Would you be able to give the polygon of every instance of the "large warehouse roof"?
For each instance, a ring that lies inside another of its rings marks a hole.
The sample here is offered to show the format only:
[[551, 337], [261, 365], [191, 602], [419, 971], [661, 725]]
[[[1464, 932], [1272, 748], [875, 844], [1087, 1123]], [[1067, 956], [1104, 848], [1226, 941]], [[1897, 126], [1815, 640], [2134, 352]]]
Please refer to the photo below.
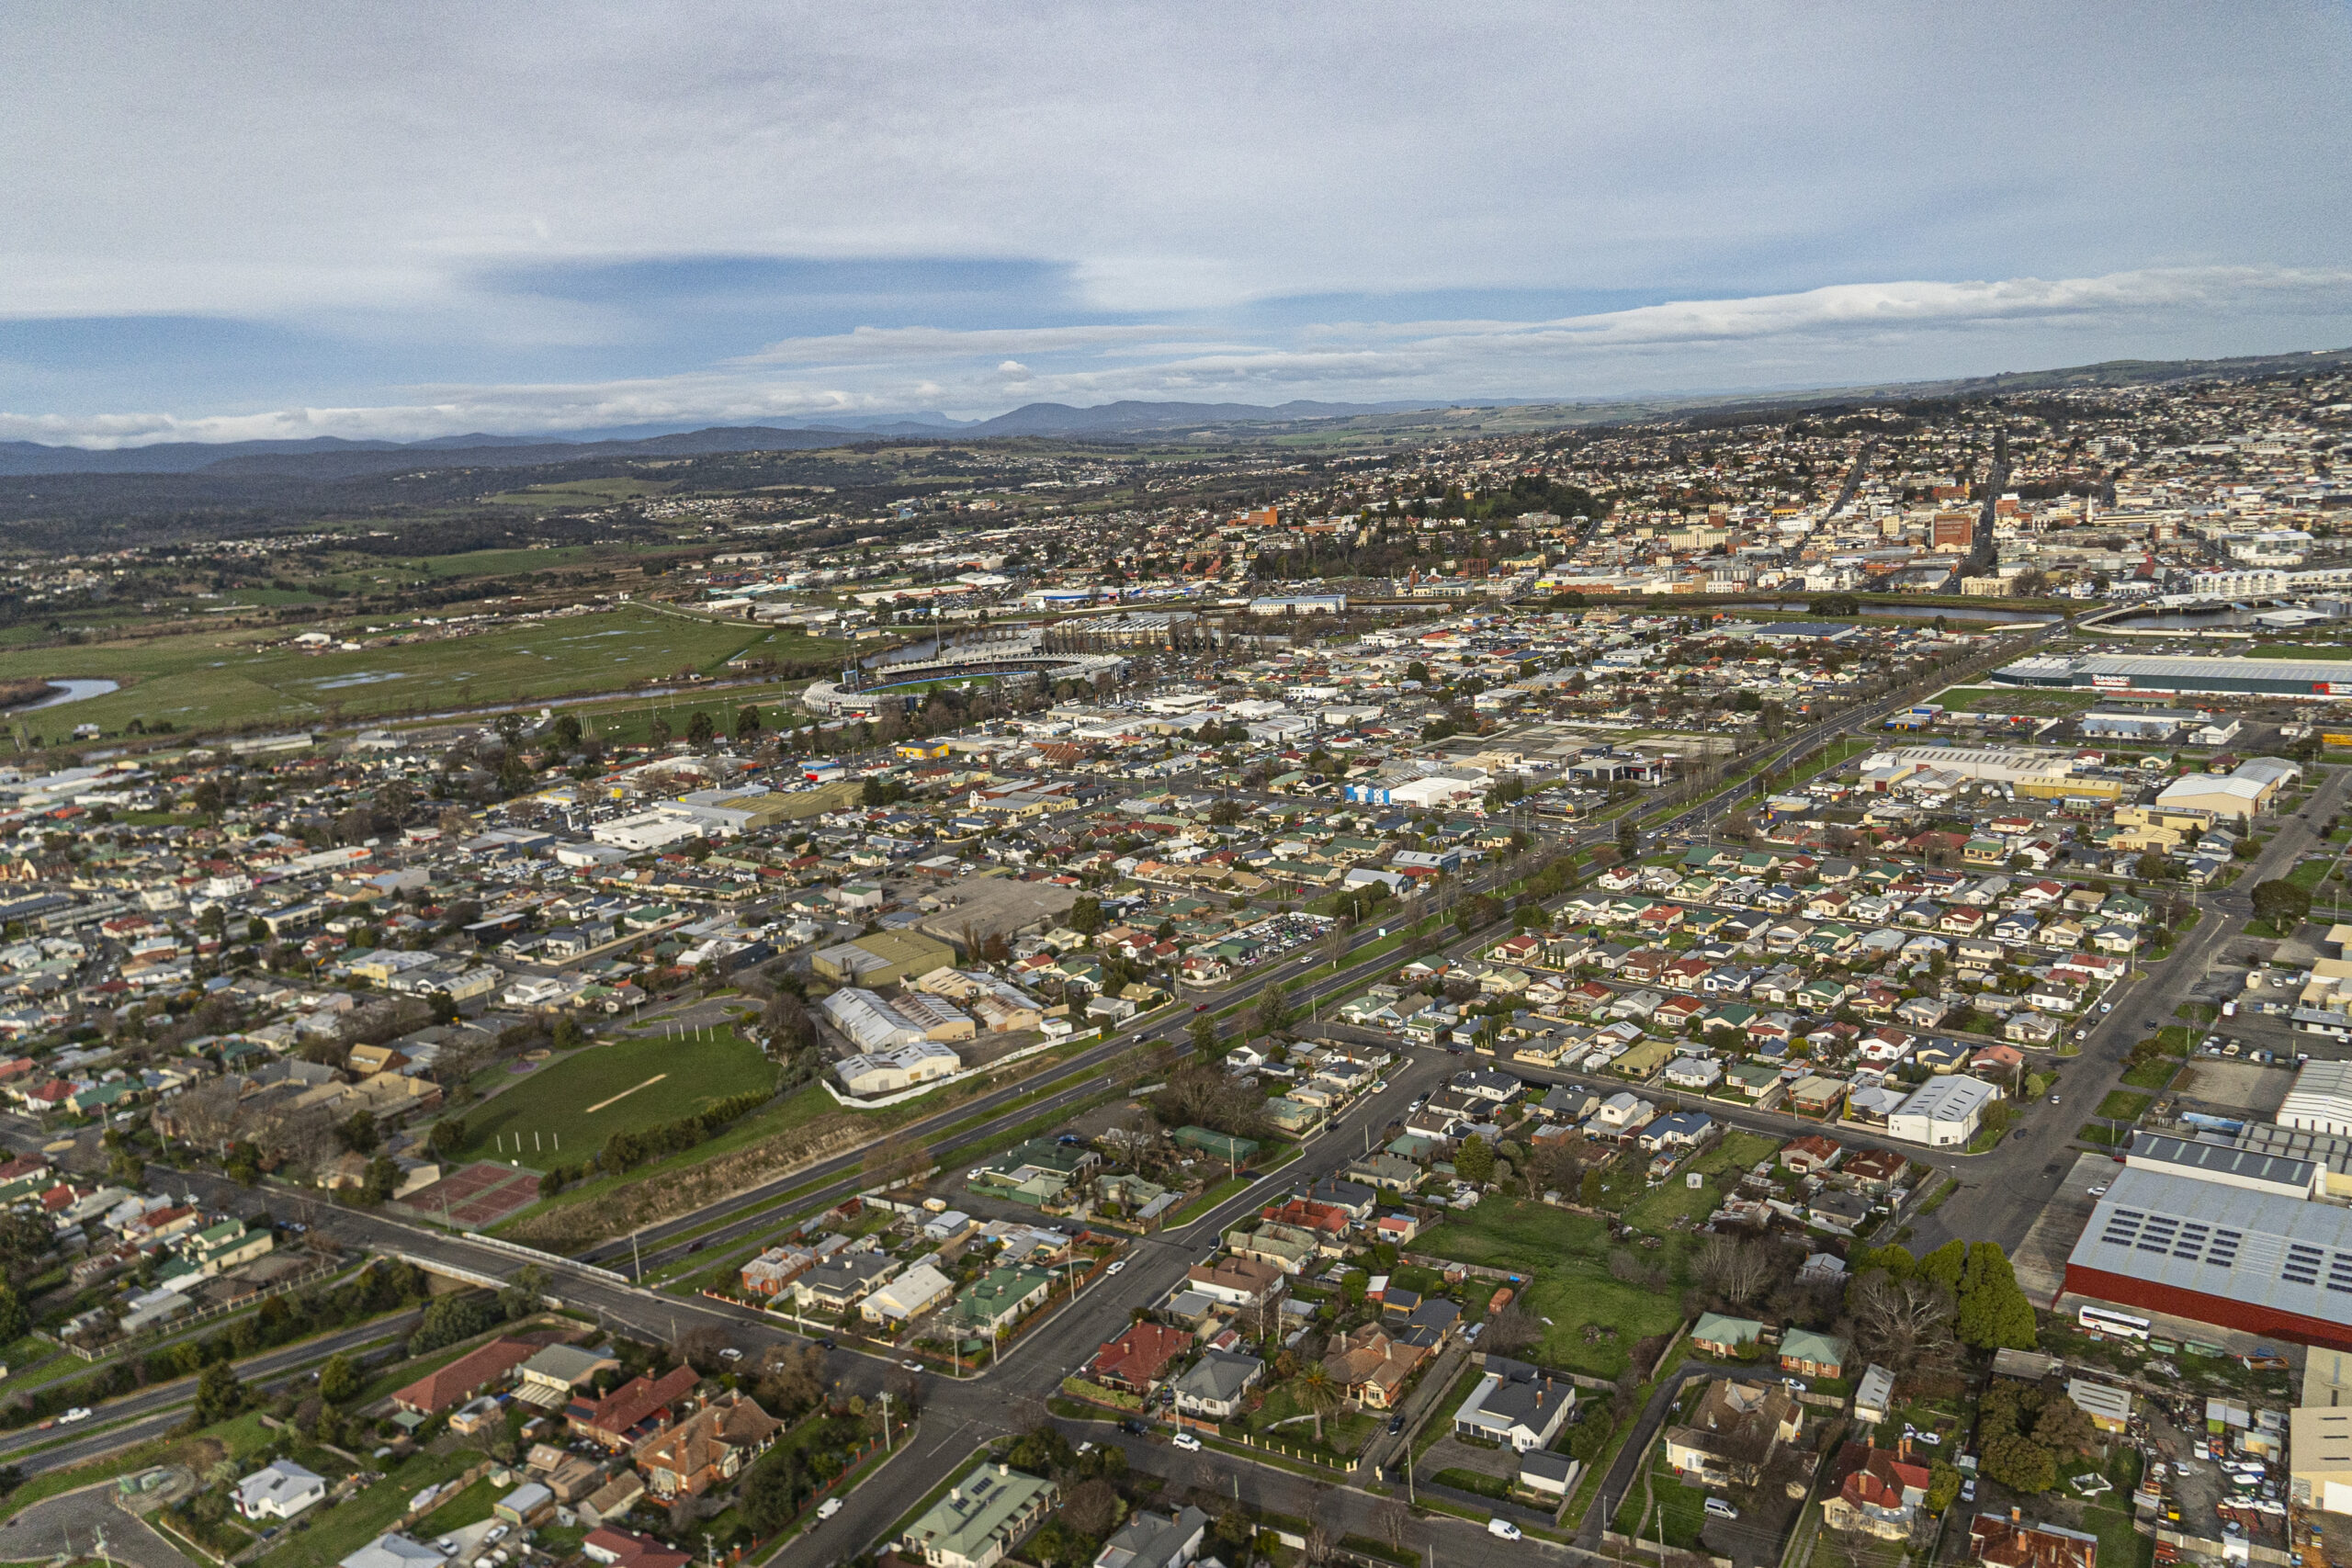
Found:
[[2341, 1135], [2352, 1134], [2352, 1063], [2335, 1061], [2311, 1061], [2302, 1065], [2276, 1117], [2279, 1124], [2294, 1129]]
[[2122, 655], [2035, 655], [1993, 671], [1988, 679], [2005, 684], [2174, 692], [2242, 693], [2352, 697], [2352, 667], [2341, 662], [2243, 658]]
[[2280, 1316], [2310, 1320], [2352, 1334], [2352, 1208], [2299, 1200], [2193, 1178], [2128, 1168], [2118, 1173], [2068, 1258], [2068, 1288], [2112, 1300], [2114, 1294], [2077, 1277], [2081, 1269], [2210, 1298], [2214, 1307], [2199, 1317], [2225, 1326], [2271, 1326]]

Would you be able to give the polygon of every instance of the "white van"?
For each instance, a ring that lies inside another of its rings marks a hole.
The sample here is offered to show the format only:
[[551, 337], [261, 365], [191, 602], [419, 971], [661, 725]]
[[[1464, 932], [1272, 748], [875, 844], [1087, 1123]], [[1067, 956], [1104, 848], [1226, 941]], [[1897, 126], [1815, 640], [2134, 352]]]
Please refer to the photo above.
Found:
[[1522, 1531], [1516, 1524], [1499, 1517], [1490, 1517], [1487, 1524], [1487, 1532], [1496, 1538], [1507, 1540], [1519, 1540], [1522, 1539]]
[[1736, 1520], [1740, 1514], [1736, 1506], [1721, 1497], [1710, 1496], [1705, 1499], [1704, 1510], [1709, 1516], [1728, 1520]]

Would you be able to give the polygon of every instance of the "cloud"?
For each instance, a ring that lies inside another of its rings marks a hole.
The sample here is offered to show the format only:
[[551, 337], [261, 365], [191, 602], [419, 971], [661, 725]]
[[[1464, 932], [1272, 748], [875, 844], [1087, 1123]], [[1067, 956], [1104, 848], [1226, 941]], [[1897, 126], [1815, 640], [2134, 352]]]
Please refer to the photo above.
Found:
[[[970, 416], [1001, 412], [1011, 400], [1203, 399], [1550, 397], [1923, 379], [2016, 367], [2026, 345], [2073, 351], [2064, 363], [2110, 356], [2154, 343], [2178, 354], [2211, 355], [2215, 336], [2237, 341], [2229, 352], [2276, 351], [2352, 338], [2352, 270], [2213, 267], [2145, 270], [2072, 279], [1900, 280], [1722, 299], [1695, 299], [1540, 320], [1320, 321], [1260, 337], [1211, 336], [1206, 328], [1163, 323], [962, 331], [936, 328], [878, 329], [778, 343], [705, 369], [668, 376], [583, 381], [414, 387], [411, 401], [187, 417], [163, 413], [95, 416], [0, 413], [0, 437], [112, 446], [159, 440], [227, 440], [331, 434], [412, 439], [475, 431], [567, 433], [654, 423], [773, 423], [934, 407]], [[2245, 343], [2248, 322], [2277, 341]]]

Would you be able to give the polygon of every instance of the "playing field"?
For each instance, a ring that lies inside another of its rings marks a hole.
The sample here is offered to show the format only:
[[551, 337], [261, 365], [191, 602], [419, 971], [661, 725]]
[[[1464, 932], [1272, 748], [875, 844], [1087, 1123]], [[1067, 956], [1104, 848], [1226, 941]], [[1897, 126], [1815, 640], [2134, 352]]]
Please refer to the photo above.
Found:
[[[96, 724], [111, 736], [136, 716], [150, 727], [162, 720], [185, 732], [254, 725], [285, 728], [591, 695], [685, 672], [713, 672], [747, 648], [782, 659], [807, 658], [838, 645], [745, 624], [716, 622], [627, 604], [599, 613], [511, 625], [476, 635], [323, 653], [257, 646], [253, 633], [219, 633], [65, 649], [0, 651], [0, 676], [113, 678], [125, 689], [27, 717], [28, 726]], [[364, 628], [344, 626], [341, 635], [365, 637]]]
[[469, 1134], [460, 1158], [514, 1159], [541, 1169], [586, 1158], [616, 1133], [637, 1131], [690, 1116], [716, 1100], [773, 1088], [776, 1071], [755, 1044], [722, 1029], [709, 1041], [655, 1038], [594, 1046], [549, 1060], [483, 1102], [460, 1110]]

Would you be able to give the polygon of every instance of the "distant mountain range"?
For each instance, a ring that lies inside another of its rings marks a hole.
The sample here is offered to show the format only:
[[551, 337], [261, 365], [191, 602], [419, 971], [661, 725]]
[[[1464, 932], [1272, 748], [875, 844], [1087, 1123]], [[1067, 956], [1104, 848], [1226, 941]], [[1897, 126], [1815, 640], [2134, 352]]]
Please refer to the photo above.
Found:
[[1519, 398], [1340, 404], [1296, 400], [1278, 405], [1124, 400], [1088, 408], [1037, 401], [985, 421], [962, 422], [933, 412], [814, 420], [794, 426], [728, 426], [680, 431], [640, 425], [555, 437], [471, 434], [406, 443], [322, 437], [304, 440], [163, 444], [107, 450], [0, 441], [0, 479], [73, 475], [183, 475], [329, 481], [418, 470], [531, 468], [588, 459], [702, 456], [733, 452], [822, 449], [863, 439], [1136, 438], [1197, 430], [1236, 439], [1270, 427], [1335, 423], [1395, 431], [1473, 427], [1536, 429], [1691, 414], [1711, 409], [1795, 410], [1836, 400], [1897, 401], [2342, 368], [2352, 362], [2352, 349], [2196, 361], [2118, 361], [2049, 370], [1871, 387], [1555, 401]]
[[737, 426], [650, 434], [604, 432], [571, 438], [471, 434], [406, 443], [333, 437], [223, 443], [171, 443], [104, 450], [16, 442], [0, 443], [0, 478], [73, 474], [187, 474], [331, 479], [400, 472], [407, 468], [521, 468], [602, 457], [700, 456], [740, 451], [824, 448], [859, 438], [1102, 436], [1191, 427], [1321, 420], [1422, 407], [1419, 404], [1348, 404], [1295, 401], [1276, 406], [1123, 401], [1084, 409], [1052, 403], [1033, 403], [985, 422], [956, 422], [936, 414], [896, 415], [864, 422], [836, 418], [792, 427]]

